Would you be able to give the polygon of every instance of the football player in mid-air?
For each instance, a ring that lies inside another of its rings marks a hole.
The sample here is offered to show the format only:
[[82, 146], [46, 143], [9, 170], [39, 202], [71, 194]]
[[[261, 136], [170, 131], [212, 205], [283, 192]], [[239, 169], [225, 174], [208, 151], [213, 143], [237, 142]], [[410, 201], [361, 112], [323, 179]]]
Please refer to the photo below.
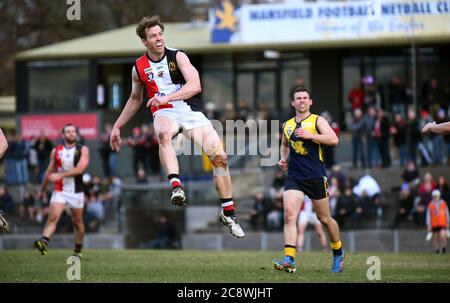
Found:
[[164, 26], [157, 15], [143, 18], [136, 28], [137, 33], [147, 50], [145, 54], [138, 58], [132, 70], [132, 89], [131, 94], [121, 114], [115, 123], [110, 135], [110, 143], [113, 150], [119, 151], [121, 142], [120, 135], [120, 130], [131, 118], [138, 111], [143, 100], [143, 90], [145, 86], [149, 99], [147, 106], [154, 117], [154, 127], [159, 141], [159, 158], [164, 168], [172, 188], [171, 203], [178, 206], [187, 206], [187, 201], [180, 177], [180, 172], [177, 157], [172, 145], [172, 139], [181, 132], [192, 141], [200, 147], [212, 162], [215, 187], [220, 198], [221, 211], [220, 221], [228, 227], [233, 236], [240, 238], [245, 236], [237, 218], [232, 193], [232, 184], [225, 151], [218, 135], [211, 123], [200, 110], [200, 100], [198, 95], [202, 89], [198, 72], [184, 52], [178, 50], [165, 47]]
[[[7, 149], [8, 145], [6, 138], [4, 135], [2, 130], [0, 128], [0, 159], [2, 158], [5, 153]], [[12, 231], [10, 225], [4, 216], [2, 214], [0, 209], [0, 229], [2, 229], [8, 232]]]
[[84, 202], [84, 197], [82, 176], [89, 163], [89, 148], [83, 145], [77, 144], [77, 131], [75, 126], [71, 124], [66, 124], [62, 129], [64, 144], [56, 146], [51, 152], [49, 165], [45, 173], [38, 196], [41, 199], [46, 188], [49, 182], [54, 182], [54, 190], [50, 200], [50, 207], [48, 220], [44, 228], [41, 239], [35, 241], [33, 246], [43, 255], [47, 255], [47, 247], [54, 232], [61, 215], [67, 204], [71, 209], [72, 217], [72, 221], [74, 228], [74, 256], [81, 257], [81, 253], [84, 234], [83, 214]]

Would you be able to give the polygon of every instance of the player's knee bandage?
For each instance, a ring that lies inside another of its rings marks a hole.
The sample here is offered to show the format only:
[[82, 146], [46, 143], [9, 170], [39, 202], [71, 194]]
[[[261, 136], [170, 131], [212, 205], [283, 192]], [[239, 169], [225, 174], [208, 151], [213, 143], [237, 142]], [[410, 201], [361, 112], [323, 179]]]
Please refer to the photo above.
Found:
[[216, 176], [229, 176], [229, 173], [227, 161], [227, 156], [223, 150], [221, 145], [214, 145], [206, 152], [209, 157], [211, 160], [213, 167], [213, 175]]

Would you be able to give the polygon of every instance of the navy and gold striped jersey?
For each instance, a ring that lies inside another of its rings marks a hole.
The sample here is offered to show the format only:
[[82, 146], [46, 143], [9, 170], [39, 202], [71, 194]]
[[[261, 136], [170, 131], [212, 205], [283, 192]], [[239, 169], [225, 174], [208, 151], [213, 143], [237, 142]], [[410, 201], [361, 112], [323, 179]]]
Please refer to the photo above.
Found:
[[288, 176], [298, 180], [305, 180], [326, 177], [326, 171], [323, 159], [323, 151], [320, 143], [313, 140], [308, 140], [297, 138], [294, 133], [296, 128], [302, 128], [313, 134], [318, 134], [319, 132], [317, 128], [317, 121], [319, 116], [311, 113], [308, 117], [297, 123], [297, 122], [295, 117], [285, 122], [283, 129], [283, 133], [288, 143], [290, 150], [288, 164]]

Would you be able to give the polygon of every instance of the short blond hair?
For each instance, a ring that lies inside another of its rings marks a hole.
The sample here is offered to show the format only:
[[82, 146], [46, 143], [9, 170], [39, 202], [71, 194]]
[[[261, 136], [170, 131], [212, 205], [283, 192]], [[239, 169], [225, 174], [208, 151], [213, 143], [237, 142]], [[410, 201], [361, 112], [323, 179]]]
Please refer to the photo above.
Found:
[[136, 27], [136, 34], [142, 39], [147, 39], [145, 30], [148, 28], [154, 27], [155, 26], [159, 26], [163, 32], [164, 30], [164, 26], [160, 20], [160, 16], [158, 15], [154, 15], [150, 17], [148, 16], [143, 17]]

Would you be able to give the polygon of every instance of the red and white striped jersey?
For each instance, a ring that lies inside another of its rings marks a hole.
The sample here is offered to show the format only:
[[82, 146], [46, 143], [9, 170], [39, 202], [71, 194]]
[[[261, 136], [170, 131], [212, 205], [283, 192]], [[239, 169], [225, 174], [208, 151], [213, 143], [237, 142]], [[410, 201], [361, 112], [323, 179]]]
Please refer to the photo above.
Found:
[[[135, 68], [140, 80], [145, 87], [149, 99], [157, 95], [158, 96], [168, 95], [181, 89], [186, 82], [178, 66], [176, 59], [176, 55], [179, 50], [169, 48], [165, 47], [165, 53], [162, 59], [158, 61], [152, 61], [147, 52], [135, 61]], [[169, 102], [168, 104], [157, 107], [155, 106], [151, 106], [151, 112], [154, 114], [157, 110], [165, 108], [186, 109], [196, 111], [201, 109], [201, 107], [199, 95], [198, 95], [186, 100], [178, 100]]]
[[[75, 168], [80, 159], [81, 155], [81, 151], [82, 145], [76, 145], [72, 147], [68, 148], [64, 145], [58, 145], [55, 149], [55, 156], [57, 172], [66, 172], [71, 170]], [[62, 179], [55, 182], [54, 187], [54, 191], [75, 192], [83, 192], [82, 174], [77, 176], [71, 177], [66, 177]]]

